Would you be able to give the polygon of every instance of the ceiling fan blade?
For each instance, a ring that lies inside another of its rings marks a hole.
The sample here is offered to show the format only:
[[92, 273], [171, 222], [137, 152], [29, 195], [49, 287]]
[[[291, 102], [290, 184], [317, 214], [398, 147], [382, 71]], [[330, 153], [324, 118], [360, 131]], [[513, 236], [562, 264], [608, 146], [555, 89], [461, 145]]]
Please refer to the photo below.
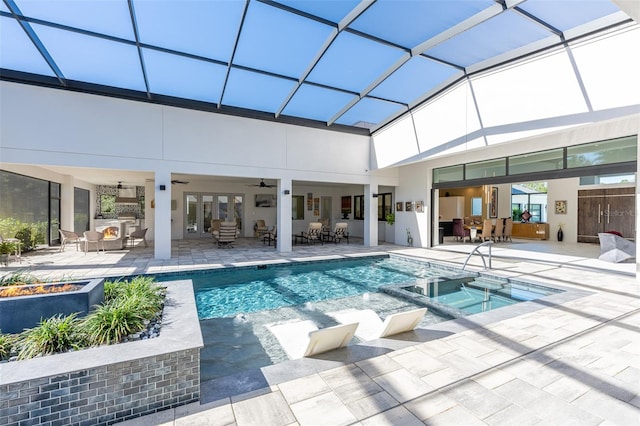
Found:
[[172, 180], [171, 183], [174, 184], [188, 184], [189, 182], [190, 181], [176, 180]]

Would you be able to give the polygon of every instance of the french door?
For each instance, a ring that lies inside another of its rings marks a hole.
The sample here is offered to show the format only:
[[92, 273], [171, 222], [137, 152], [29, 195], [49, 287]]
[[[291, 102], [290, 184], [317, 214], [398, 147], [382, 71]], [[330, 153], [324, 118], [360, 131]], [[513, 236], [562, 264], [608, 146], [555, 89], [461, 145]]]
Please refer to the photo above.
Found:
[[235, 221], [238, 225], [238, 229], [242, 230], [242, 223], [244, 204], [244, 196], [240, 194], [195, 193], [185, 193], [184, 212], [185, 223], [184, 238], [198, 238], [211, 236], [211, 223], [212, 219], [221, 219], [227, 221]]

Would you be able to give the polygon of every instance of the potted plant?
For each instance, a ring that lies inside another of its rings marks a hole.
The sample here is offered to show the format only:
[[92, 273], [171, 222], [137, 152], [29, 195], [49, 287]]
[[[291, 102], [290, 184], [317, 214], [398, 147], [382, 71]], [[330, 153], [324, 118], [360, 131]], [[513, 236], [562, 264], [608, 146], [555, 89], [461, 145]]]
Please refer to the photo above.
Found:
[[388, 213], [385, 217], [386, 222], [385, 229], [385, 242], [391, 243], [395, 243], [395, 231], [393, 226], [395, 222], [395, 214], [393, 213]]
[[387, 224], [392, 225], [395, 223], [395, 214], [391, 213], [388, 213], [385, 218], [387, 223]]
[[1, 241], [0, 244], [0, 263], [4, 264], [4, 266], [8, 266], [9, 260], [9, 256], [10, 254], [15, 252], [16, 250], [16, 243], [9, 241]]

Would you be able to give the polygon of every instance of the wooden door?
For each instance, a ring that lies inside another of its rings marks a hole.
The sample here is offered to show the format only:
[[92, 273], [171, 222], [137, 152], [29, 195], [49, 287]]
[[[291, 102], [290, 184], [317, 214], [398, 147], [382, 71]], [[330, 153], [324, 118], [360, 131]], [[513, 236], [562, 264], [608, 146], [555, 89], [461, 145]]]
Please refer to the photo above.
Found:
[[585, 190], [578, 190], [578, 242], [599, 243], [598, 233], [608, 231], [618, 231], [626, 238], [635, 240], [635, 188], [609, 188], [607, 189]]
[[599, 243], [598, 233], [603, 231], [603, 223], [605, 203], [605, 190], [578, 190], [578, 229], [577, 242]]
[[605, 204], [603, 208], [604, 212], [603, 221], [603, 231], [615, 231], [619, 232], [626, 238], [631, 239], [635, 239], [635, 188], [613, 188], [606, 190]]

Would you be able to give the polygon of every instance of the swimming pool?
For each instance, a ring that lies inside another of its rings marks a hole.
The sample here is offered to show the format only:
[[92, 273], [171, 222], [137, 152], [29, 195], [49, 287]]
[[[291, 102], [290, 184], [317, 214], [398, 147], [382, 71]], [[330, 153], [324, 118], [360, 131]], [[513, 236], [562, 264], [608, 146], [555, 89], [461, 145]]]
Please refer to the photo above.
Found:
[[[544, 296], [553, 290], [495, 279], [434, 264], [393, 256], [377, 256], [326, 261], [313, 261], [221, 269], [180, 274], [178, 279], [192, 279], [205, 347], [201, 352], [201, 380], [207, 380], [288, 360], [277, 339], [266, 329], [269, 324], [292, 320], [312, 320], [321, 328], [337, 325], [335, 319], [325, 313], [349, 309], [372, 309], [382, 318], [395, 313], [426, 306], [430, 308], [418, 327], [424, 327], [461, 316], [493, 309]], [[175, 274], [157, 277], [161, 280], [177, 280]]]
[[459, 272], [436, 269], [428, 264], [386, 257], [370, 257], [359, 259], [272, 265], [262, 269], [255, 268], [236, 270], [223, 270], [213, 271], [209, 274], [195, 274], [188, 277], [193, 281], [197, 307], [200, 319], [224, 317], [232, 317], [239, 314], [306, 304], [331, 299], [346, 298], [379, 291], [381, 287], [405, 283], [412, 283], [416, 280], [447, 276], [460, 276]]

